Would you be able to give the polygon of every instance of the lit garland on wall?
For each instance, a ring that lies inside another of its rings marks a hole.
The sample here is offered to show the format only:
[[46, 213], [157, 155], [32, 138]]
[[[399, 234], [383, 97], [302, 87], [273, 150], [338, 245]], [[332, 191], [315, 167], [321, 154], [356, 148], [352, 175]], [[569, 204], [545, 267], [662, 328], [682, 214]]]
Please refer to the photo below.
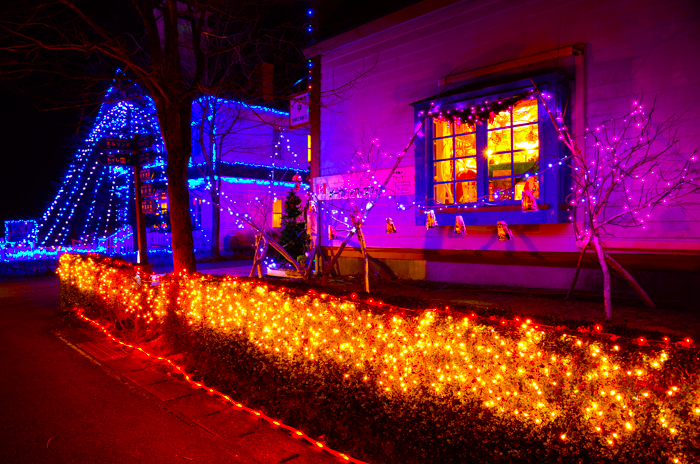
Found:
[[[114, 305], [123, 315], [152, 324], [161, 324], [174, 301], [178, 317], [194, 327], [207, 328], [246, 340], [279, 365], [302, 360], [310, 365], [334, 365], [344, 370], [346, 381], [369, 382], [376, 394], [407, 398], [413, 395], [431, 395], [471, 404], [476, 402], [496, 416], [508, 417], [528, 427], [559, 427], [562, 446], [573, 439], [562, 420], [566, 417], [582, 423], [586, 441], [610, 448], [648, 436], [663, 442], [668, 462], [691, 462], [696, 456], [686, 445], [697, 439], [700, 421], [700, 378], [696, 371], [686, 372], [676, 364], [685, 347], [694, 349], [691, 340], [653, 347], [643, 338], [623, 346], [618, 336], [610, 336], [617, 344], [552, 329], [518, 319], [485, 324], [476, 318], [428, 310], [416, 317], [380, 314], [359, 308], [352, 302], [311, 292], [303, 295], [229, 277], [217, 281], [198, 275], [178, 275], [175, 300], [169, 301], [171, 281], [162, 289], [137, 283], [145, 276], [133, 266], [99, 263], [95, 259], [63, 255], [58, 272], [63, 282]], [[124, 271], [134, 278], [124, 279]]]

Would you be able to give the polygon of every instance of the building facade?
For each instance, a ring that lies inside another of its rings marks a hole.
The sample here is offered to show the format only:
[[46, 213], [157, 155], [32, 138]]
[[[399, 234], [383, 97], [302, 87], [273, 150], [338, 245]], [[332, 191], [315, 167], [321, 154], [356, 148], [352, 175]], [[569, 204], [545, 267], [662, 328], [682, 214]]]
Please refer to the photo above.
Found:
[[[646, 111], [652, 108], [655, 124], [672, 119], [679, 153], [688, 157], [700, 144], [696, 89], [700, 84], [700, 5], [684, 0], [661, 4], [647, 0], [596, 2], [534, 0], [530, 2], [425, 0], [306, 49], [318, 88], [311, 92], [311, 122], [313, 183], [321, 203], [321, 243], [327, 252], [337, 250], [344, 236], [329, 237], [325, 227], [344, 221], [334, 204], [346, 194], [344, 186], [357, 170], [370, 169], [372, 174], [359, 189], [382, 185], [396, 158], [409, 149], [368, 216], [364, 230], [370, 255], [385, 262], [399, 277], [487, 285], [563, 289], [570, 285], [583, 242], [577, 239], [570, 202], [574, 186], [570, 151], [559, 138], [565, 125], [587, 157], [596, 150], [596, 138], [585, 135], [612, 118], [622, 118], [642, 104]], [[656, 208], [641, 227], [607, 226], [603, 238], [606, 249], [655, 297], [672, 299], [699, 298], [700, 270], [700, 226], [696, 195], [687, 197], [685, 208]], [[577, 289], [600, 292], [602, 276], [594, 251], [585, 258]], [[340, 261], [343, 272], [360, 272], [359, 244], [353, 239]], [[366, 150], [369, 139], [380, 154], [372, 166], [347, 165], [353, 154]], [[328, 99], [323, 92], [358, 80], [348, 99]], [[514, 239], [499, 240], [498, 222], [506, 223]], [[536, 202], [539, 210], [523, 212], [523, 196]], [[629, 292], [623, 281], [613, 282], [614, 291]], [[467, 234], [454, 233], [457, 221], [463, 221]], [[387, 234], [387, 218], [391, 218], [398, 233]], [[434, 219], [439, 227], [425, 227]]]

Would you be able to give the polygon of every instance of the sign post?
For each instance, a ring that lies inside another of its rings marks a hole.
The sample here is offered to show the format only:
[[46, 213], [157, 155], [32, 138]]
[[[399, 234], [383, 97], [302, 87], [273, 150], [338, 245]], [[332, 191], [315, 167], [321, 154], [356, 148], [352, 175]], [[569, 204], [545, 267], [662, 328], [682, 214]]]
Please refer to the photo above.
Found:
[[108, 166], [129, 166], [134, 167], [135, 197], [135, 208], [137, 235], [138, 253], [138, 263], [144, 265], [149, 265], [148, 260], [146, 226], [145, 218], [142, 207], [141, 180], [141, 165], [151, 163], [155, 155], [151, 152], [143, 152], [144, 149], [150, 147], [153, 143], [153, 137], [150, 135], [136, 135], [131, 139], [109, 138], [103, 138], [99, 140], [98, 146], [105, 150], [116, 150], [124, 152], [131, 152], [131, 154], [118, 154], [110, 153], [101, 155], [97, 160], [102, 164]]
[[302, 94], [293, 96], [290, 102], [289, 121], [289, 128], [292, 129], [299, 128], [308, 125], [310, 120], [309, 117], [309, 94], [307, 92]]

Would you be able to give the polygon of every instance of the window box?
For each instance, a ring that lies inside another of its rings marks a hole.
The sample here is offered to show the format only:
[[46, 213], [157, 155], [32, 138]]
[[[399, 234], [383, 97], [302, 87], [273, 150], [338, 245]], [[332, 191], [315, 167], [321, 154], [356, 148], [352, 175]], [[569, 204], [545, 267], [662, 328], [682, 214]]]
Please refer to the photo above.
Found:
[[[566, 158], [569, 154], [550, 118], [536, 94], [531, 79], [471, 91], [455, 91], [442, 98], [425, 100], [414, 104], [415, 121], [419, 125], [427, 111], [429, 115], [416, 142], [416, 204], [426, 207], [416, 209], [416, 224], [425, 225], [425, 210], [434, 209], [440, 225], [454, 225], [456, 215], [462, 215], [466, 225], [495, 224], [498, 220], [513, 224], [568, 223], [569, 214], [563, 205], [570, 190], [570, 172]], [[556, 73], [532, 78], [539, 89], [548, 96], [547, 104], [555, 116], [563, 113], [569, 98], [568, 82]], [[526, 189], [536, 198], [539, 211], [523, 212], [520, 207], [522, 195]]]

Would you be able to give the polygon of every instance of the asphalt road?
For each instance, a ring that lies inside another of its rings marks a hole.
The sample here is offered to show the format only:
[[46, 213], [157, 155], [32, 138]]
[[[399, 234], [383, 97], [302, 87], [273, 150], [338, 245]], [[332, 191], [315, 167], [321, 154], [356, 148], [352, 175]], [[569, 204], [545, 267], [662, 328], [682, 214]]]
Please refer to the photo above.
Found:
[[176, 463], [199, 462], [219, 463], [242, 462], [231, 450], [226, 450], [216, 438], [194, 424], [175, 415], [137, 388], [110, 374], [100, 366], [67, 345], [53, 333], [62, 323], [63, 316], [59, 308], [59, 283], [57, 277], [52, 276], [0, 282], [0, 366], [2, 374], [0, 385], [0, 463]]

